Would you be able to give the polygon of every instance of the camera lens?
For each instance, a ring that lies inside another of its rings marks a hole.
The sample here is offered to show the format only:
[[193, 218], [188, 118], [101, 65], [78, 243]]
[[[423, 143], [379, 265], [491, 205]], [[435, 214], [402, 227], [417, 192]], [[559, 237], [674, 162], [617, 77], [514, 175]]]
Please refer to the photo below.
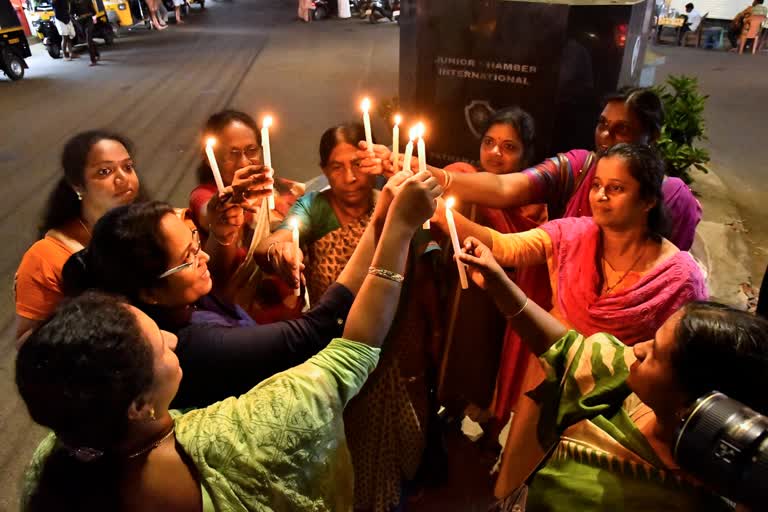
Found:
[[681, 467], [731, 499], [748, 505], [765, 502], [768, 497], [768, 419], [740, 403], [718, 392], [712, 392], [699, 399], [694, 406], [690, 414], [678, 430], [673, 454]]

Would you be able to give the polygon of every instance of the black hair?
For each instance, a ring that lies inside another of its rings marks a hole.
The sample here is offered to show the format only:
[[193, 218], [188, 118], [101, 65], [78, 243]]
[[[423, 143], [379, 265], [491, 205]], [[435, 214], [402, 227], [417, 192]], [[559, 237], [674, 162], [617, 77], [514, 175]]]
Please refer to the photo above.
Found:
[[629, 109], [639, 120], [645, 132], [651, 141], [655, 141], [660, 135], [662, 126], [665, 118], [664, 108], [660, 98], [652, 89], [647, 88], [625, 87], [605, 97], [604, 104], [612, 102], [623, 102]]
[[[204, 138], [211, 136], [218, 138], [223, 130], [232, 123], [239, 122], [250, 128], [253, 132], [260, 147], [262, 143], [260, 129], [256, 121], [248, 114], [239, 110], [226, 109], [213, 114], [207, 120], [204, 127]], [[199, 184], [213, 183], [214, 179], [205, 154], [204, 149], [201, 153], [201, 162], [197, 170], [197, 176]]]
[[[44, 463], [37, 483], [23, 507], [27, 511], [72, 510], [82, 511], [119, 510], [120, 464], [112, 451], [125, 435], [129, 424], [127, 412], [131, 404], [150, 388], [153, 378], [153, 357], [151, 348], [142, 333], [134, 314], [116, 297], [89, 292], [73, 300], [62, 303], [51, 317], [35, 330], [19, 349], [16, 360], [16, 385], [33, 421], [53, 430], [57, 437], [56, 444]], [[102, 455], [85, 462], [74, 450], [84, 448], [101, 451]]]
[[512, 106], [494, 112], [488, 119], [483, 132], [484, 137], [492, 126], [499, 124], [508, 125], [515, 129], [522, 144], [522, 152], [521, 167], [525, 168], [531, 165], [534, 156], [535, 148], [534, 144], [535, 138], [535, 124], [533, 118], [529, 113], [517, 106]]
[[620, 143], [610, 148], [601, 158], [617, 157], [623, 159], [627, 165], [632, 176], [640, 185], [639, 193], [642, 200], [655, 201], [655, 204], [648, 213], [648, 232], [654, 239], [659, 240], [663, 237], [668, 236], [669, 227], [665, 211], [663, 191], [663, 184], [665, 172], [665, 164], [655, 149], [647, 145]]
[[692, 10], [694, 9], [694, 5], [693, 3], [689, 3], [685, 5], [686, 10]]
[[159, 200], [117, 207], [106, 214], [95, 224], [89, 247], [70, 257], [63, 269], [63, 287], [66, 294], [72, 296], [90, 288], [124, 296], [137, 306], [141, 301], [140, 292], [163, 284], [158, 277], [169, 268], [170, 258], [166, 249], [166, 238], [161, 231], [160, 222], [163, 217], [174, 212], [173, 208]]
[[[358, 122], [350, 122], [337, 125], [327, 129], [321, 136], [319, 147], [320, 161], [320, 167], [325, 168], [328, 164], [331, 153], [336, 146], [342, 143], [347, 143], [357, 148], [359, 142], [365, 140], [365, 133], [364, 126]], [[375, 144], [376, 139], [372, 137]]]
[[677, 342], [671, 358], [678, 383], [691, 402], [710, 391], [717, 390], [763, 414], [768, 414], [768, 395], [760, 384], [768, 373], [768, 320], [724, 305], [710, 302], [694, 302], [684, 306], [684, 313], [676, 329]]
[[764, 0], [755, 0], [754, 3], [756, 5], [760, 5], [764, 4]]
[[[64, 175], [58, 181], [48, 197], [38, 233], [41, 239], [49, 229], [59, 229], [71, 221], [81, 216], [81, 202], [73, 188], [74, 186], [85, 187], [85, 168], [88, 156], [93, 147], [102, 140], [113, 140], [123, 145], [131, 156], [133, 152], [133, 144], [123, 135], [104, 130], [91, 130], [76, 134], [66, 142], [61, 155], [61, 164]], [[139, 198], [146, 197], [142, 191], [144, 187], [140, 187]]]

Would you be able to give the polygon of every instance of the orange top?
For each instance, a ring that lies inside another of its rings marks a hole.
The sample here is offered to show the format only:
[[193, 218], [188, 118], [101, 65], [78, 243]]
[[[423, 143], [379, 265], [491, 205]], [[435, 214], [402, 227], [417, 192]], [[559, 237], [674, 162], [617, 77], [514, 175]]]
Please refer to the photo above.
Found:
[[16, 273], [14, 286], [16, 306], [16, 313], [25, 318], [38, 321], [45, 320], [53, 311], [63, 298], [62, 283], [62, 269], [67, 260], [73, 253], [82, 248], [81, 244], [75, 240], [68, 237], [59, 231], [49, 231], [43, 239], [36, 242], [24, 255]]

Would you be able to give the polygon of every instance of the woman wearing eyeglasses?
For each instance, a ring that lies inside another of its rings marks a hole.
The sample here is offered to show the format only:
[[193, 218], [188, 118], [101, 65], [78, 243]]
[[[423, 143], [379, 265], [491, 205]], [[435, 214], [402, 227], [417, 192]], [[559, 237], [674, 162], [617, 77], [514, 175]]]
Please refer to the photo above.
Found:
[[[253, 232], [250, 227], [254, 212], [260, 207], [261, 201], [253, 200], [263, 186], [262, 178], [272, 170], [264, 170], [260, 130], [254, 119], [243, 111], [225, 110], [214, 114], [208, 119], [204, 128], [204, 136], [216, 138], [215, 153], [225, 187], [239, 187], [247, 194], [248, 184], [252, 185], [253, 193], [247, 198], [250, 202], [243, 228], [230, 236], [221, 236], [214, 233], [211, 239], [218, 244], [214, 264], [211, 268], [217, 293], [239, 303], [253, 318], [262, 323], [299, 317], [301, 305], [296, 299], [291, 288], [281, 280], [267, 274], [259, 274], [258, 279], [242, 283], [231, 279], [240, 265], [244, 262]], [[197, 226], [204, 244], [209, 237], [211, 226], [217, 222], [212, 216], [220, 214], [217, 202], [217, 189], [207, 158], [202, 154], [198, 173], [199, 185], [190, 193], [189, 206], [192, 219]], [[274, 176], [275, 209], [269, 212], [269, 231], [276, 229], [284, 220], [290, 208], [304, 192], [304, 184]], [[218, 285], [228, 283], [227, 289], [220, 289]]]
[[[310, 310], [298, 319], [259, 325], [239, 306], [227, 303], [211, 293], [213, 284], [208, 266], [210, 257], [201, 247], [198, 233], [178, 217], [170, 206], [159, 202], [136, 204], [114, 210], [103, 217], [95, 227], [89, 248], [70, 259], [63, 271], [67, 290], [71, 295], [90, 288], [124, 296], [153, 319], [160, 327], [178, 335], [177, 355], [186, 374], [173, 407], [202, 406], [246, 392], [256, 383], [276, 373], [301, 363], [327, 345], [330, 340], [341, 335], [349, 309], [368, 271], [374, 248], [374, 227], [382, 225], [396, 186], [408, 177], [402, 174], [394, 178], [382, 194], [383, 200], [374, 213], [370, 228], [366, 230], [349, 262], [336, 281]], [[223, 222], [218, 222], [212, 228], [218, 230]]]

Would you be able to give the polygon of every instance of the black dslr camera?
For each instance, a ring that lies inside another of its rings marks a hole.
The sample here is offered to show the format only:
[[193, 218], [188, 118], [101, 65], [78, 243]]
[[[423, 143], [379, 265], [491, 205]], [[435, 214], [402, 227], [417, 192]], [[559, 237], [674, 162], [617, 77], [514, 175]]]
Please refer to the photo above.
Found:
[[690, 413], [677, 430], [673, 450], [674, 457], [681, 467], [727, 498], [756, 510], [761, 510], [768, 501], [768, 418], [719, 392], [711, 392], [697, 400]]

